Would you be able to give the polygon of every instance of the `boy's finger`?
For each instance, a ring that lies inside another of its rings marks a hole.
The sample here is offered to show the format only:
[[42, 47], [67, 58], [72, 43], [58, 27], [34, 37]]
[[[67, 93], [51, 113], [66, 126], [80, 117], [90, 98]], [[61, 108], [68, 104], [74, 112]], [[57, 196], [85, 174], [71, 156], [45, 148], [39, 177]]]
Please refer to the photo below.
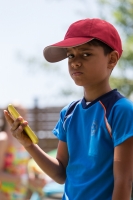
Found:
[[13, 124], [11, 127], [11, 130], [12, 132], [16, 130], [19, 131], [19, 129], [23, 129], [21, 131], [21, 133], [26, 125], [27, 127], [28, 122], [26, 121], [24, 121], [22, 122], [20, 117], [18, 118], [17, 119]]
[[11, 128], [11, 131], [14, 137], [18, 139], [21, 138], [22, 133], [23, 129], [22, 125], [20, 125], [17, 129], [16, 131]]
[[4, 115], [5, 117], [7, 122], [11, 125], [12, 125], [14, 121], [9, 114], [7, 110], [4, 110]]

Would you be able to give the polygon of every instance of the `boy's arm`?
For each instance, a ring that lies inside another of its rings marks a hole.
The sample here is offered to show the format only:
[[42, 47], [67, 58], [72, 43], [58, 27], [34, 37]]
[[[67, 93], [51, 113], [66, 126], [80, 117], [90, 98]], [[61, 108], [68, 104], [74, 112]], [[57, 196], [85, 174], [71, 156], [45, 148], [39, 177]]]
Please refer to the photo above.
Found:
[[131, 137], [119, 145], [115, 147], [114, 152], [114, 167], [113, 165], [114, 171], [114, 188], [113, 193], [112, 200], [119, 200], [117, 199], [126, 200], [130, 200], [131, 196], [132, 185], [133, 179], [133, 137]]
[[25, 120], [24, 122], [22, 117], [18, 117], [15, 121], [11, 118], [7, 111], [4, 111], [5, 117], [8, 123], [9, 123], [11, 127], [11, 131], [13, 135], [25, 148], [33, 158], [43, 171], [49, 176], [57, 182], [61, 184], [62, 184], [65, 182], [66, 176], [66, 167], [68, 160], [68, 155], [67, 146], [65, 142], [60, 141], [58, 146], [57, 157], [55, 158], [52, 157], [47, 154], [37, 145], [32, 143], [32, 142], [25, 132], [23, 130], [27, 123]]
[[30, 154], [42, 170], [49, 176], [54, 180], [59, 183], [62, 184], [65, 182], [66, 176], [66, 167], [68, 160], [68, 156], [67, 147], [65, 142], [59, 141], [57, 154], [56, 158], [54, 158], [50, 156], [41, 149], [38, 145], [34, 144], [33, 144], [28, 147], [26, 147], [26, 149]]

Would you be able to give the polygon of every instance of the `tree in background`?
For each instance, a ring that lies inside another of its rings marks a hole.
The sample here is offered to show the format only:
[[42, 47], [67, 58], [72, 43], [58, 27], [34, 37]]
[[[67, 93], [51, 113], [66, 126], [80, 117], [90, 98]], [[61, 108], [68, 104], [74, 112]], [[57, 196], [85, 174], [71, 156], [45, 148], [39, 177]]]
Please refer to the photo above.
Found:
[[[101, 14], [102, 18], [106, 19], [109, 17], [113, 17], [109, 19], [112, 20], [114, 20], [116, 24], [120, 31], [119, 31], [121, 35], [123, 44], [123, 54], [121, 59], [120, 60], [118, 65], [119, 69], [119, 73], [117, 77], [112, 77], [111, 80], [111, 84], [113, 87], [117, 87], [119, 91], [120, 91], [129, 98], [133, 91], [133, 79], [132, 81], [133, 73], [132, 71], [133, 67], [133, 1], [131, 0], [111, 0], [113, 1], [107, 0], [98, 0], [98, 1], [100, 4], [101, 10]], [[108, 12], [109, 10], [110, 15], [107, 15]], [[107, 12], [103, 12], [103, 10], [106, 11], [107, 11]]]

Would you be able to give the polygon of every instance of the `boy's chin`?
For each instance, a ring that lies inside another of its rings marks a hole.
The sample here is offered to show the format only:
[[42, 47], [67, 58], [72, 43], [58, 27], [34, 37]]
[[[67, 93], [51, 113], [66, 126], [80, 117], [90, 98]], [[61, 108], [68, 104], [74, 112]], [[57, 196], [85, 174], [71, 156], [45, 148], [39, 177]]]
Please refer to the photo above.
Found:
[[74, 81], [77, 86], [82, 86], [83, 88], [83, 84], [78, 82]]

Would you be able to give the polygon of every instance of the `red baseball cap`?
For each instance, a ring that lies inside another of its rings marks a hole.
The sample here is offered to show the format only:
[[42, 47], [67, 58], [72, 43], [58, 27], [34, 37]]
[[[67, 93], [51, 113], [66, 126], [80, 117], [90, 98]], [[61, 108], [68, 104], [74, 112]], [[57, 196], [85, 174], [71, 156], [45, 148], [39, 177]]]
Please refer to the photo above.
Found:
[[122, 53], [122, 45], [120, 37], [116, 29], [113, 25], [106, 21], [101, 19], [95, 18], [91, 19], [87, 18], [88, 19], [85, 19], [77, 21], [70, 25], [63, 40], [57, 43], [51, 45], [44, 48], [43, 54], [45, 58], [48, 62], [57, 62], [67, 58], [66, 49], [66, 48], [78, 46], [86, 43], [94, 39], [97, 39], [101, 41], [109, 46], [114, 50], [116, 50], [119, 54], [119, 59]]

